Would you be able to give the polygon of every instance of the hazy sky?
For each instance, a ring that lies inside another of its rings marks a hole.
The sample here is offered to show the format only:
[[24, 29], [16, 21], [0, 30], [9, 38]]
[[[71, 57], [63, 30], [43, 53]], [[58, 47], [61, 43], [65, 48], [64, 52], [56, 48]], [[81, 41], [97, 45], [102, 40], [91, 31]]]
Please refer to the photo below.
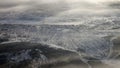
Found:
[[22, 20], [20, 21], [25, 20], [36, 20], [36, 21], [40, 20], [40, 21], [45, 19], [49, 17], [63, 17], [67, 15], [68, 16], [75, 15], [94, 14], [99, 15], [104, 14], [102, 15], [106, 14], [119, 13], [120, 5], [120, 0], [0, 0], [0, 21], [3, 20]]

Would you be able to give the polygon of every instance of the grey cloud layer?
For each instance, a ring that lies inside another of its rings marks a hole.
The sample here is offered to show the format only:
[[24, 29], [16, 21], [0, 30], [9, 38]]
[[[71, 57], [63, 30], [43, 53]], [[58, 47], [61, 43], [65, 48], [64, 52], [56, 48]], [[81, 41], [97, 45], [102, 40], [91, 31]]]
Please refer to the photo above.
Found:
[[120, 9], [120, 1], [116, 1], [114, 2], [109, 2], [108, 5], [110, 8], [119, 9]]
[[25, 21], [23, 20], [34, 21], [32, 20], [36, 21], [40, 21], [45, 19], [45, 20], [52, 17], [57, 18], [68, 17], [68, 18], [72, 16], [72, 17], [76, 17], [75, 18], [80, 16], [81, 15], [86, 15], [93, 14], [102, 15], [110, 13], [111, 14], [116, 13], [120, 13], [118, 12], [120, 8], [120, 1], [117, 0], [111, 1], [104, 0], [107, 2], [103, 3], [102, 2], [97, 4], [93, 3], [92, 3], [88, 0], [82, 1], [84, 0], [74, 0], [78, 2], [74, 2], [73, 0], [0, 0], [0, 21], [3, 20], [18, 20]]
[[39, 20], [45, 17], [53, 16], [59, 13], [68, 9], [68, 5], [63, 1], [62, 0], [60, 1], [61, 0], [50, 2], [45, 2], [42, 0], [33, 0], [35, 1], [31, 0], [10, 0], [12, 1], [8, 0], [3, 0], [5, 1], [0, 0], [0, 20], [13, 19], [28, 20]]

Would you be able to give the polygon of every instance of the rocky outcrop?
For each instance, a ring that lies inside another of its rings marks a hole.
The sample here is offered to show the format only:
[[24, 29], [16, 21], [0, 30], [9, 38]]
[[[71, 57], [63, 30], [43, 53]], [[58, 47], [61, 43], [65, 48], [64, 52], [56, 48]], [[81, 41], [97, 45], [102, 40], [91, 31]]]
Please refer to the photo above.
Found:
[[[70, 61], [74, 61], [72, 60], [78, 59], [80, 60], [79, 56], [80, 58], [80, 56], [74, 52], [73, 52], [66, 50], [65, 50], [61, 48], [52, 46], [52, 47], [48, 45], [44, 44], [31, 43], [25, 42], [13, 42], [15, 43], [10, 43], [0, 44], [0, 68], [40, 68], [38, 67], [46, 68], [50, 68], [50, 66], [53, 66], [64, 63], [68, 63]], [[79, 62], [83, 63], [82, 61]]]

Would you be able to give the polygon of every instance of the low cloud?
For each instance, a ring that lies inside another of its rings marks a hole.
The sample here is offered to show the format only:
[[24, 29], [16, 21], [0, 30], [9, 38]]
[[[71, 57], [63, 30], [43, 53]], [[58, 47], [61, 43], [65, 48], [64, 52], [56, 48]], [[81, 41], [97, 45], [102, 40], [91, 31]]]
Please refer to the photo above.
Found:
[[42, 0], [33, 0], [35, 1], [31, 0], [0, 0], [0, 20], [10, 20], [8, 19], [13, 20], [41, 20], [45, 18], [46, 17], [53, 16], [60, 13], [60, 12], [64, 11], [68, 9], [68, 6], [66, 2], [61, 0], [50, 0], [46, 1]]
[[[79, 18], [80, 16], [91, 15], [106, 15], [115, 14], [119, 14], [120, 5], [120, 1], [118, 0], [108, 0], [110, 1], [106, 0], [0, 0], [0, 21], [4, 20], [9, 22], [9, 20], [18, 21], [18, 20], [23, 21], [45, 21], [45, 23], [47, 19], [47, 22], [51, 21], [51, 20], [56, 22], [56, 20], [59, 21], [61, 21], [61, 17], [63, 21], [65, 17], [66, 18]], [[69, 19], [64, 20], [66, 21]], [[56, 19], [51, 19], [53, 18], [54, 18]]]
[[113, 9], [120, 9], [120, 1], [112, 1], [114, 2], [109, 2], [108, 4], [108, 8], [109, 7]]

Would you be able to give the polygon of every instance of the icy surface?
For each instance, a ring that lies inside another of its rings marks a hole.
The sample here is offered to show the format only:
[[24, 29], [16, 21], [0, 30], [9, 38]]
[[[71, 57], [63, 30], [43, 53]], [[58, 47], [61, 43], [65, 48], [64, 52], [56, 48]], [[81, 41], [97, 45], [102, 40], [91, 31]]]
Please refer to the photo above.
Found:
[[[79, 54], [84, 58], [81, 59], [85, 59], [89, 60], [88, 56], [89, 57], [95, 58], [101, 60], [106, 60], [110, 59], [113, 52], [113, 44], [112, 39], [117, 36], [120, 36], [120, 18], [116, 16], [117, 17], [113, 16], [114, 17], [86, 17], [76, 20], [79, 20], [79, 24], [75, 25], [71, 24], [61, 24], [63, 25], [57, 24], [48, 24], [32, 25], [14, 24], [0, 24], [0, 32], [1, 32], [0, 36], [1, 38], [5, 36], [5, 37], [9, 38], [9, 41], [1, 43], [1, 44], [15, 42], [15, 41], [20, 42], [25, 42], [40, 43], [51, 44], [50, 47], [66, 49], [66, 50], [73, 51]], [[28, 59], [31, 59], [30, 55], [28, 54], [30, 51], [31, 50], [28, 50], [20, 52], [20, 54], [16, 55], [11, 58], [11, 60], [18, 62]], [[41, 57], [40, 61], [45, 60], [48, 58], [41, 54], [40, 55]], [[63, 23], [65, 23], [64, 21]], [[49, 22], [49, 19], [48, 20]], [[105, 62], [106, 64], [106, 61]]]

